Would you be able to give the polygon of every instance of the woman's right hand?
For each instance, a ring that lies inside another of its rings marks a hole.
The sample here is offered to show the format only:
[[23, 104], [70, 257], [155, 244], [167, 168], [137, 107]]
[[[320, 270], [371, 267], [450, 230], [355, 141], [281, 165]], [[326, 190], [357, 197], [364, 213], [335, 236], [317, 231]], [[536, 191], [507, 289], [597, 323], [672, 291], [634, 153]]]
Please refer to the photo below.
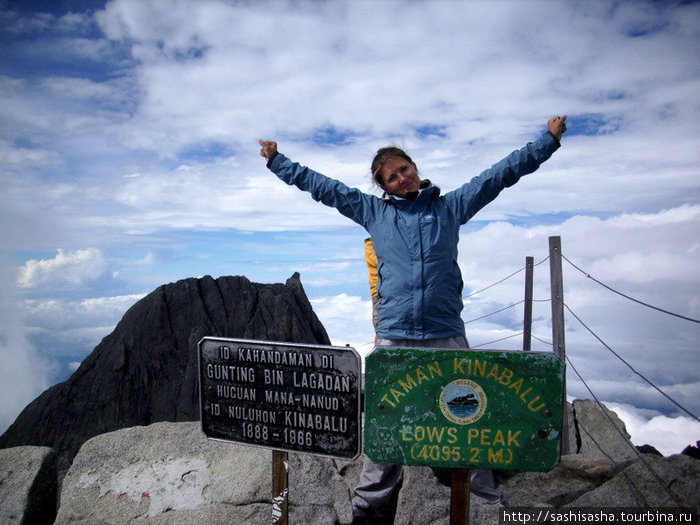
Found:
[[266, 158], [268, 162], [278, 153], [277, 147], [277, 143], [272, 141], [267, 141], [261, 139], [257, 140], [261, 147], [260, 155]]

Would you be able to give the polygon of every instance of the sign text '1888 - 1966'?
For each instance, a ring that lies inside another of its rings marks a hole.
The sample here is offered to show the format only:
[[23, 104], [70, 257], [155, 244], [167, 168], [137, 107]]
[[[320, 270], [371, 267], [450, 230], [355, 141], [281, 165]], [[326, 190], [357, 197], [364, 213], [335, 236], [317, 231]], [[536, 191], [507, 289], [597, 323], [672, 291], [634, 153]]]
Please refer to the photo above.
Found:
[[199, 369], [202, 429], [206, 436], [212, 438], [275, 449], [354, 459], [360, 454], [360, 357], [353, 348], [207, 337], [199, 342]]

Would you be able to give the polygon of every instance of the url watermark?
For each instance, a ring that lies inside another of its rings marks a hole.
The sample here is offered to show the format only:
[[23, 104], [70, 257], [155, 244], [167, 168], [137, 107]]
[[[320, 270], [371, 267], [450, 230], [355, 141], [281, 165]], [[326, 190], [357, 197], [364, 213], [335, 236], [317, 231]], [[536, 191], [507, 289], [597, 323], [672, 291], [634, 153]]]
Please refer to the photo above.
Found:
[[499, 509], [499, 525], [536, 524], [580, 524], [603, 523], [650, 523], [657, 524], [670, 523], [695, 525], [697, 521], [697, 513], [695, 508], [661, 507], [648, 508], [620, 507], [561, 508], [563, 509], [528, 507], [512, 507]]

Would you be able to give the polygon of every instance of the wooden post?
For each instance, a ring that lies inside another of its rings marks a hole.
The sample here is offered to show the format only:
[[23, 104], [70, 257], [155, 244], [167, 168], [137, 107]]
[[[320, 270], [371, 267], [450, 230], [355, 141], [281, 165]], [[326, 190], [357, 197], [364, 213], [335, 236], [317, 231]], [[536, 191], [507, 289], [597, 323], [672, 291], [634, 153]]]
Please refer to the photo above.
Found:
[[533, 284], [534, 257], [528, 256], [527, 255], [526, 260], [525, 287], [524, 318], [523, 339], [523, 351], [531, 351], [531, 339], [532, 317]]
[[468, 525], [469, 521], [470, 499], [470, 469], [452, 469], [452, 475], [450, 509], [450, 525]]
[[274, 525], [288, 525], [288, 453], [283, 451], [273, 450], [272, 453], [272, 510], [271, 523]]
[[564, 320], [563, 278], [562, 272], [561, 251], [561, 240], [559, 236], [549, 238], [550, 278], [552, 321], [552, 327], [553, 347], [554, 351], [561, 361], [565, 361]]
[[[550, 279], [552, 322], [552, 338], [554, 351], [562, 363], [566, 364], [564, 309], [564, 300], [561, 241], [559, 236], [549, 237]], [[562, 429], [560, 451], [562, 455], [570, 453], [569, 446], [569, 416], [566, 401], [567, 397], [566, 380], [566, 367], [564, 367], [563, 378], [563, 402]]]

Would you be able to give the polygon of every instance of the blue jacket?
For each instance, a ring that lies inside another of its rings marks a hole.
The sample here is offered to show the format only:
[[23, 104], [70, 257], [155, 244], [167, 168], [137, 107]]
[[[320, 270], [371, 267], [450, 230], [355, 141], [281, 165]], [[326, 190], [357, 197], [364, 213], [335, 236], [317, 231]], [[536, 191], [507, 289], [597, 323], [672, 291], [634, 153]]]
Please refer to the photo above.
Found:
[[465, 223], [504, 189], [516, 183], [521, 177], [534, 171], [558, 149], [559, 143], [550, 133], [546, 133], [537, 140], [514, 152], [458, 189], [441, 195], [438, 187], [430, 186], [422, 190], [412, 202], [393, 196], [382, 198], [367, 194], [298, 164], [278, 153], [267, 166], [283, 181], [310, 193], [314, 199], [334, 208], [366, 229], [371, 235], [379, 263], [379, 323], [378, 334], [379, 338], [420, 340], [465, 335], [464, 323], [461, 318], [463, 285], [457, 257], [460, 226]]

